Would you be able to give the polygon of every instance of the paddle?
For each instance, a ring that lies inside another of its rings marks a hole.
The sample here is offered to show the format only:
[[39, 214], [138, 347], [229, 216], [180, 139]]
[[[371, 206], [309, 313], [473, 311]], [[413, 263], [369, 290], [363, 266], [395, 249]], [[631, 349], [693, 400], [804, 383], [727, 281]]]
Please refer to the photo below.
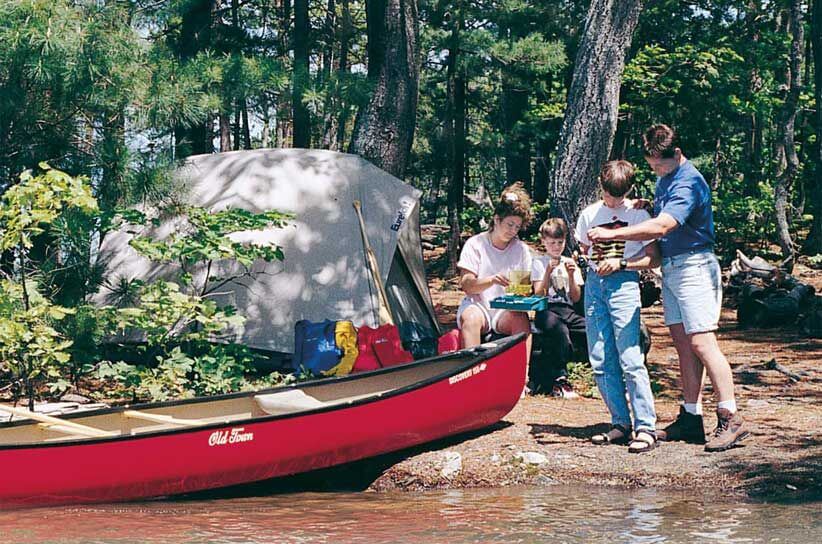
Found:
[[106, 437], [115, 435], [115, 433], [89, 426], [31, 411], [27, 409], [8, 406], [0, 404], [0, 410], [4, 411], [22, 418], [26, 418], [38, 421], [45, 427], [60, 427], [59, 431], [64, 432], [91, 437]]
[[368, 240], [366, 229], [361, 210], [361, 204], [359, 200], [354, 200], [353, 205], [357, 214], [366, 255], [366, 260], [378, 291], [379, 307], [379, 315], [380, 323], [394, 324], [393, 318], [390, 311], [387, 297], [380, 273], [375, 253], [373, 251]]

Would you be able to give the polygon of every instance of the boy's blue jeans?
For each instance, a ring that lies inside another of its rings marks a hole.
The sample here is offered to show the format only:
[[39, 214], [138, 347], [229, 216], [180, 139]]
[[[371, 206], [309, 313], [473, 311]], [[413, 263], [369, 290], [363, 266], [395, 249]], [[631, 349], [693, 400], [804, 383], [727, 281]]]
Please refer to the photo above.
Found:
[[[629, 429], [655, 431], [656, 416], [648, 372], [644, 364], [640, 344], [640, 307], [639, 274], [631, 271], [620, 271], [601, 277], [590, 270], [585, 285], [585, 309], [589, 358], [597, 386], [612, 417], [612, 424], [617, 424]], [[626, 398], [626, 389], [633, 412], [635, 425], [631, 425], [631, 414]]]

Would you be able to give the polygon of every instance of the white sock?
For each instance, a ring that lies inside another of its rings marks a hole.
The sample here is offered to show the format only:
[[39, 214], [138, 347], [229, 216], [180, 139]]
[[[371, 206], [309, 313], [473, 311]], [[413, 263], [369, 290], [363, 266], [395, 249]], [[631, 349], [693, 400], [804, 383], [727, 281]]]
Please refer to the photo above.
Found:
[[734, 414], [737, 410], [735, 399], [731, 399], [733, 400], [722, 401], [717, 404], [717, 409], [725, 409]]
[[683, 403], [683, 406], [686, 412], [693, 415], [703, 415], [702, 404], [700, 403]]

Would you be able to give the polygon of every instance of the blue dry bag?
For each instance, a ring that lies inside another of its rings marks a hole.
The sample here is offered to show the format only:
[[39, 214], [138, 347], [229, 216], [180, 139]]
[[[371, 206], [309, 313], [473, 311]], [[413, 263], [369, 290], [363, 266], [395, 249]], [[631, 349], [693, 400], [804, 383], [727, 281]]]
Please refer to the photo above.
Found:
[[301, 368], [315, 375], [320, 375], [332, 369], [339, 363], [342, 356], [342, 350], [336, 345], [335, 332], [336, 322], [329, 320], [318, 322], [313, 322], [306, 320], [300, 320], [295, 325], [295, 350], [293, 362], [293, 367], [298, 370]]

